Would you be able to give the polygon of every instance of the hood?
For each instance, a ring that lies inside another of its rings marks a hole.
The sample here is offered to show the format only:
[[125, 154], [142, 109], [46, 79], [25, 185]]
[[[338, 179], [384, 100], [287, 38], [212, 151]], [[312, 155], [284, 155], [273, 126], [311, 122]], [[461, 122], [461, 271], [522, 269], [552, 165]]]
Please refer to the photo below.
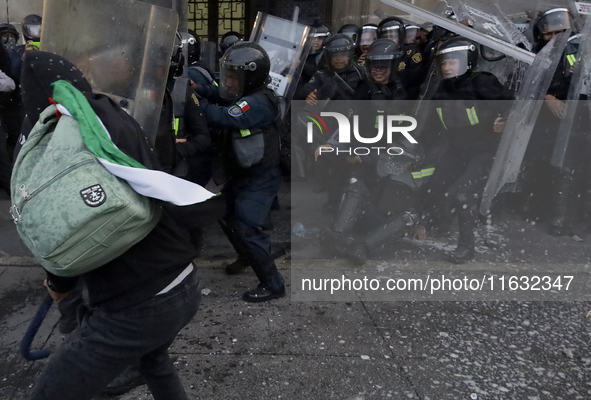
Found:
[[25, 113], [25, 122], [23, 128], [23, 135], [26, 137], [37, 121], [41, 112], [51, 104], [50, 99], [53, 92], [51, 85], [54, 81], [64, 80], [69, 82], [80, 91], [84, 93], [92, 93], [92, 88], [81, 72], [77, 67], [66, 59], [58, 55], [52, 53], [40, 51], [28, 51], [25, 56], [22, 67], [21, 80], [21, 89], [23, 106]]

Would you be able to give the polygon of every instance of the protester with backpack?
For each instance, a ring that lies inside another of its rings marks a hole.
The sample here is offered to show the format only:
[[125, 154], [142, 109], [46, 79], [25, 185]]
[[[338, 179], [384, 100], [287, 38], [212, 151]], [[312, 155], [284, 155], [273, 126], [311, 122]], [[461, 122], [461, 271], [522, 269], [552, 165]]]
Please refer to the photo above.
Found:
[[[77, 400], [90, 399], [96, 395], [129, 365], [137, 365], [156, 400], [188, 399], [167, 350], [180, 330], [190, 321], [197, 311], [201, 297], [195, 270], [191, 262], [196, 253], [185, 231], [178, 226], [168, 213], [169, 204], [161, 203], [162, 213], [155, 226], [146, 236], [118, 257], [97, 268], [74, 277], [58, 276], [49, 272], [45, 284], [53, 299], [59, 302], [82, 279], [88, 290], [89, 304], [81, 314], [80, 326], [67, 339], [47, 364], [29, 397], [34, 400], [43, 399]], [[158, 164], [140, 126], [107, 95], [92, 94], [91, 88], [78, 69], [67, 60], [55, 54], [43, 52], [31, 52], [26, 55], [23, 71], [23, 99], [27, 114], [26, 126], [33, 137], [37, 129], [43, 129], [49, 124], [50, 129], [61, 129], [60, 119], [67, 117], [57, 110], [65, 103], [70, 110], [76, 105], [89, 112], [84, 117], [94, 120], [99, 117], [115, 145], [124, 153], [148, 168], [158, 168]], [[80, 195], [82, 200], [96, 207], [103, 197], [97, 197]], [[51, 105], [51, 101], [59, 103], [58, 109]], [[67, 213], [55, 218], [68, 218]], [[22, 141], [27, 144], [26, 131]], [[38, 124], [31, 128], [37, 119]]]

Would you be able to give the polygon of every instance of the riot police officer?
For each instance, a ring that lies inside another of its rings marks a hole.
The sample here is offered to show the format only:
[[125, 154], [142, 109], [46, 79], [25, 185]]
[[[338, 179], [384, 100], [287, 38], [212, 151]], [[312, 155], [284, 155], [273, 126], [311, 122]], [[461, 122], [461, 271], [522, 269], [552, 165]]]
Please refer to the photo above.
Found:
[[[325, 233], [335, 250], [361, 263], [365, 261], [369, 252], [382, 244], [389, 239], [402, 237], [418, 219], [416, 195], [411, 169], [395, 176], [384, 171], [389, 168], [380, 168], [384, 163], [395, 164], [401, 169], [401, 163], [410, 168], [411, 158], [397, 156], [391, 157], [385, 153], [380, 154], [375, 152], [365, 155], [351, 155], [346, 158], [347, 165], [339, 170], [349, 175], [343, 193], [339, 196], [341, 202], [331, 227]], [[371, 132], [378, 128], [376, 119], [372, 115], [385, 115], [408, 114], [406, 103], [401, 100], [408, 100], [408, 95], [397, 77], [398, 73], [397, 65], [402, 54], [396, 42], [384, 38], [376, 40], [367, 50], [365, 66], [367, 71], [367, 79], [357, 87], [354, 100], [367, 100], [356, 113], [360, 117], [361, 132]], [[394, 146], [383, 140], [372, 145], [387, 148]], [[409, 185], [405, 178], [411, 181]]]
[[217, 103], [220, 99], [218, 85], [214, 79], [215, 75], [201, 59], [201, 46], [199, 38], [194, 31], [190, 30], [188, 32], [188, 37], [186, 41], [188, 46], [188, 63], [189, 67], [187, 73], [192, 82], [190, 87], [194, 90], [201, 96]]
[[377, 32], [378, 26], [374, 24], [366, 24], [362, 26], [360, 36], [358, 48], [359, 48], [359, 57], [357, 58], [357, 62], [360, 66], [364, 65], [365, 61], [365, 56], [370, 46], [377, 38]]
[[378, 27], [378, 38], [386, 38], [391, 40], [398, 44], [404, 53], [398, 65], [400, 77], [408, 92], [411, 99], [415, 99], [419, 97], [420, 87], [428, 72], [428, 64], [424, 62], [422, 54], [419, 50], [413, 46], [406, 44], [406, 33], [405, 24], [403, 20], [397, 17], [387, 17], [381, 21]]
[[25, 43], [32, 42], [32, 44], [38, 47], [40, 39], [41, 33], [41, 28], [42, 20], [41, 16], [35, 14], [31, 14], [26, 16], [22, 21], [22, 30]]
[[280, 162], [280, 141], [276, 120], [278, 116], [278, 105], [274, 92], [266, 87], [269, 82], [270, 60], [265, 50], [255, 42], [241, 42], [231, 47], [220, 61], [220, 95], [235, 104], [229, 107], [216, 106], [202, 99], [203, 110], [209, 125], [221, 129], [220, 142], [224, 166], [230, 178], [223, 188], [226, 204], [226, 215], [219, 223], [238, 254], [238, 260], [226, 267], [226, 272], [231, 275], [241, 272], [250, 265], [260, 281], [258, 287], [243, 294], [243, 300], [250, 302], [261, 302], [283, 297], [285, 293], [284, 281], [275, 264], [270, 241], [262, 231], [279, 188], [281, 175]]
[[354, 24], [346, 24], [342, 26], [341, 27], [337, 33], [341, 33], [346, 35], [350, 37], [353, 41], [356, 46], [358, 45], [359, 33], [359, 29], [360, 30], [358, 26]]
[[365, 79], [365, 74], [361, 67], [355, 64], [354, 59], [355, 44], [350, 37], [344, 34], [337, 34], [326, 40], [323, 53], [326, 61], [326, 68], [315, 73], [309, 83], [304, 86], [303, 92], [307, 94], [306, 100], [313, 104], [320, 100], [344, 100], [352, 98], [358, 85]]
[[[545, 98], [545, 105], [529, 142], [525, 157], [526, 187], [528, 192], [535, 193], [529, 199], [530, 203], [526, 206], [531, 209], [534, 219], [541, 216], [547, 211], [542, 208], [549, 203], [544, 200], [549, 196], [551, 200], [550, 205], [549, 233], [556, 236], [570, 234], [571, 217], [570, 213], [574, 207], [573, 198], [575, 194], [575, 180], [580, 178], [585, 158], [585, 133], [589, 125], [588, 112], [578, 108], [575, 117], [575, 122], [570, 133], [570, 143], [566, 153], [564, 165], [560, 168], [551, 166], [550, 162], [561, 122], [565, 115], [565, 104], [571, 83], [572, 72], [577, 59], [578, 46], [569, 41], [558, 65]], [[533, 33], [536, 43], [533, 51], [538, 52], [555, 36], [572, 27], [570, 15], [567, 8], [553, 8], [540, 14], [534, 24]]]
[[232, 46], [242, 41], [242, 35], [237, 32], [232, 31], [225, 33], [222, 37], [220, 43], [220, 48], [223, 54]]
[[474, 231], [478, 218], [477, 208], [501, 135], [510, 106], [509, 102], [481, 100], [513, 100], [513, 94], [504, 88], [495, 76], [486, 72], [475, 72], [478, 58], [478, 50], [474, 43], [464, 38], [456, 37], [444, 42], [435, 54], [438, 71], [442, 79], [433, 97], [434, 103], [431, 114], [432, 120], [438, 121], [439, 129], [434, 129], [422, 138], [422, 144], [435, 143], [440, 130], [447, 140], [447, 150], [436, 165], [435, 172], [426, 185], [425, 211], [427, 216], [425, 222], [414, 229], [412, 235], [420, 240], [425, 238], [425, 227], [427, 223], [431, 234], [448, 232], [451, 223], [450, 211], [452, 204], [447, 203], [447, 198], [455, 203], [459, 221], [460, 234], [458, 246], [449, 256], [450, 261], [457, 263], [464, 263], [475, 257]]
[[303, 85], [309, 82], [309, 81], [313, 76], [323, 65], [323, 61], [322, 52], [325, 42], [332, 34], [329, 26], [323, 23], [316, 22], [311, 26], [316, 29], [315, 33], [312, 35], [312, 39], [310, 51], [306, 59], [304, 67], [303, 67], [300, 81]]

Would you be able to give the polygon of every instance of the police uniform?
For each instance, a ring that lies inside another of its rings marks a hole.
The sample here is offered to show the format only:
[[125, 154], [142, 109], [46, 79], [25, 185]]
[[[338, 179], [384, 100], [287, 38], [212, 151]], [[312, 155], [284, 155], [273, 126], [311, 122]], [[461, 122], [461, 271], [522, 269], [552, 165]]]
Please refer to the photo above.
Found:
[[[478, 213], [478, 200], [484, 187], [502, 134], [493, 131], [494, 120], [499, 116], [507, 117], [510, 105], [506, 100], [513, 100], [513, 94], [503, 87], [495, 76], [486, 72], [477, 72], [473, 73], [468, 71], [460, 77], [443, 80], [433, 97], [432, 108], [430, 116], [431, 121], [438, 121], [439, 128], [431, 132], [441, 132], [448, 144], [448, 149], [437, 164], [433, 175], [425, 186], [426, 195], [425, 200], [428, 225], [432, 230], [445, 232], [449, 230], [451, 202], [455, 203], [460, 225], [460, 238], [458, 249], [449, 255], [452, 262], [462, 263], [474, 257], [474, 234]], [[421, 138], [422, 145], [430, 146], [439, 141], [438, 134], [431, 134]], [[498, 100], [492, 102], [482, 100]]]
[[357, 87], [365, 78], [365, 71], [354, 63], [346, 72], [337, 73], [327, 70], [320, 70], [314, 74], [310, 81], [303, 87], [303, 93], [306, 95], [317, 90], [317, 98], [320, 100], [347, 100], [352, 98]]
[[[264, 88], [239, 99], [235, 104], [229, 107], [216, 106], [202, 99], [203, 111], [210, 126], [221, 129], [221, 143], [223, 163], [228, 173], [231, 177], [222, 190], [226, 203], [226, 211], [225, 220], [226, 228], [232, 231], [229, 237], [240, 256], [247, 259], [262, 284], [272, 292], [284, 292], [284, 281], [273, 260], [270, 240], [261, 230], [269, 215], [272, 204], [277, 195], [281, 176], [279, 146], [279, 135], [274, 122], [278, 114], [278, 109], [273, 100], [274, 94], [270, 89]], [[244, 167], [249, 161], [238, 156], [237, 142], [258, 135], [264, 144], [262, 158], [248, 167]]]

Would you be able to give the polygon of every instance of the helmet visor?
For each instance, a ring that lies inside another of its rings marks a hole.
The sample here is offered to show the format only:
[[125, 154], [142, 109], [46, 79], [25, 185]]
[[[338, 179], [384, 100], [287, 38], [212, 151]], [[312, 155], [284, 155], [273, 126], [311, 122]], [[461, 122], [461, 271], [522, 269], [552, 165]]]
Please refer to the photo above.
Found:
[[366, 26], [362, 28], [361, 36], [359, 44], [361, 46], [368, 46], [372, 44], [376, 39], [377, 41], [377, 27], [371, 26]]
[[398, 59], [392, 55], [379, 55], [371, 56], [366, 57], [365, 65], [367, 70], [368, 78], [372, 81], [379, 84], [385, 84], [389, 83], [393, 75], [397, 69]]
[[400, 43], [400, 27], [396, 25], [392, 25], [394, 26], [386, 26], [382, 27], [381, 32], [381, 38], [385, 38], [393, 41], [398, 44]]
[[419, 28], [417, 27], [411, 26], [413, 27], [407, 27], [405, 33], [405, 44], [414, 45], [416, 44], [418, 32]]
[[541, 33], [544, 34], [553, 32], [566, 30], [571, 27], [570, 22], [570, 17], [566, 8], [558, 8], [556, 9], [550, 10], [542, 14], [538, 23], [538, 27]]
[[312, 36], [311, 41], [310, 53], [308, 54], [317, 54], [321, 52], [324, 45], [325, 40], [329, 37], [329, 33], [322, 33], [320, 34], [316, 34]]
[[475, 46], [471, 45], [460, 45], [458, 46], [440, 50], [436, 54], [436, 63], [438, 71], [443, 79], [450, 79], [461, 76], [467, 72], [469, 68], [468, 57], [468, 52]]
[[327, 60], [327, 65], [330, 70], [338, 73], [347, 71], [351, 68], [353, 61], [354, 49], [347, 50], [341, 51], [332, 51], [325, 49]]
[[24, 25], [23, 28], [23, 35], [26, 37], [30, 38], [31, 40], [38, 41], [40, 37], [41, 30], [41, 26], [40, 24], [38, 25]]
[[242, 97], [244, 90], [244, 70], [223, 63], [223, 57], [220, 61], [220, 86], [219, 91], [221, 97], [227, 100], [237, 100]]

